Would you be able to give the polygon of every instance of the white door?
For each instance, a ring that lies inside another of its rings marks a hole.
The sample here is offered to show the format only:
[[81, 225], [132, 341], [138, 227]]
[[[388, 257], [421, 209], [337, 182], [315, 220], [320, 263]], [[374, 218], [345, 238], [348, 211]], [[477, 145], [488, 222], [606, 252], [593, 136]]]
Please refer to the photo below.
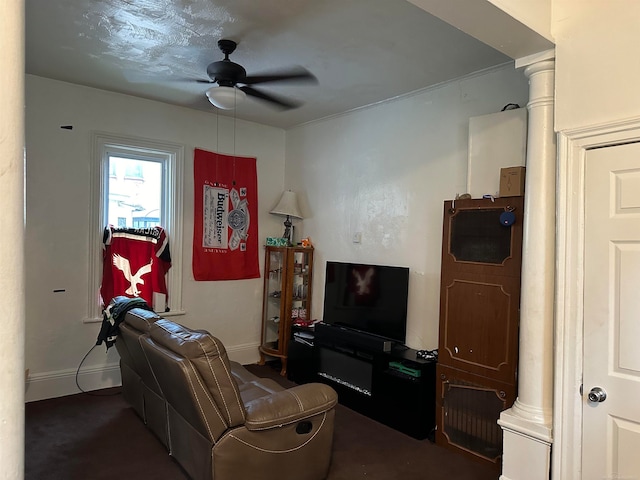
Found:
[[[586, 152], [585, 254], [584, 304], [583, 428], [582, 479], [640, 479], [640, 142], [591, 150]], [[601, 401], [597, 401], [598, 388], [602, 389]]]

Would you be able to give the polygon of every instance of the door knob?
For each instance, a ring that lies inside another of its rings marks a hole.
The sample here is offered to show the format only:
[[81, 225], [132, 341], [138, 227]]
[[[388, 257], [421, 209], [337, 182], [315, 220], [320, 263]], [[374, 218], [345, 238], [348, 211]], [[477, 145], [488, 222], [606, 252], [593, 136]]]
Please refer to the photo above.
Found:
[[590, 402], [597, 403], [603, 402], [606, 400], [607, 396], [606, 392], [601, 388], [599, 387], [593, 387], [588, 394], [588, 399]]

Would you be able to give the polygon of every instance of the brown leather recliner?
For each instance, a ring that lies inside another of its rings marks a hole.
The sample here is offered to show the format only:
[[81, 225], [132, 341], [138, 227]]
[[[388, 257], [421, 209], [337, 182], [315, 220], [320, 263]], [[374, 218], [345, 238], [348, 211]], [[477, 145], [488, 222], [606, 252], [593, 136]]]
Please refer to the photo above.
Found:
[[166, 402], [141, 346], [141, 337], [147, 335], [152, 324], [162, 318], [154, 312], [140, 308], [135, 308], [126, 312], [124, 319], [119, 326], [119, 334], [115, 344], [121, 358], [120, 362], [122, 381], [122, 391], [124, 399], [130, 404], [152, 432], [156, 435], [167, 449], [169, 448], [168, 437], [168, 426]]
[[258, 378], [236, 363], [229, 361], [224, 347], [218, 339], [203, 331], [195, 331], [165, 319], [160, 319], [150, 325], [149, 334], [139, 337], [144, 353], [167, 403], [169, 448], [171, 454], [193, 479], [223, 480], [250, 479], [271, 480], [320, 480], [327, 476], [330, 463], [333, 434], [334, 412], [337, 396], [334, 390], [324, 384], [307, 384], [285, 389], [273, 380]]

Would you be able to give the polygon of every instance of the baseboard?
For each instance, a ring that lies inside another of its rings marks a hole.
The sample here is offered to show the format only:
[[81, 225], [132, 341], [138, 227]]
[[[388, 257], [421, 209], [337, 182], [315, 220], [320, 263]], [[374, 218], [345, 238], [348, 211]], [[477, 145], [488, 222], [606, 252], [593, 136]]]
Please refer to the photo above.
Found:
[[[29, 374], [26, 382], [25, 401], [30, 402], [80, 393], [81, 392], [76, 384], [76, 368], [63, 370]], [[78, 376], [78, 382], [83, 391], [89, 391], [112, 387], [121, 385], [121, 378], [119, 364], [115, 363], [102, 366], [82, 368]], [[226, 348], [229, 358], [244, 365], [257, 363], [259, 359], [259, 343], [251, 343]]]
[[229, 359], [237, 362], [243, 365], [254, 364], [258, 362], [260, 358], [259, 351], [259, 343], [251, 343], [249, 344], [238, 345], [231, 347], [227, 347], [227, 352]]
[[[25, 401], [29, 402], [81, 393], [76, 384], [76, 368], [63, 370], [32, 374], [29, 375], [26, 381]], [[121, 385], [121, 378], [119, 364], [115, 363], [97, 367], [89, 367], [81, 369], [78, 375], [78, 383], [83, 391], [89, 391], [112, 387]]]

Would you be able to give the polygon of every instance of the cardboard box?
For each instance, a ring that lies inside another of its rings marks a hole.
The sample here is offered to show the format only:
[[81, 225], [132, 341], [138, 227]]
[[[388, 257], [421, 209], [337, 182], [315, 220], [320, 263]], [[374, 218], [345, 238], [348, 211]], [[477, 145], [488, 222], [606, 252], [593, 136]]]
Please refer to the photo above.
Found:
[[524, 196], [525, 178], [525, 167], [521, 166], [501, 168], [500, 173], [499, 193], [499, 197]]

